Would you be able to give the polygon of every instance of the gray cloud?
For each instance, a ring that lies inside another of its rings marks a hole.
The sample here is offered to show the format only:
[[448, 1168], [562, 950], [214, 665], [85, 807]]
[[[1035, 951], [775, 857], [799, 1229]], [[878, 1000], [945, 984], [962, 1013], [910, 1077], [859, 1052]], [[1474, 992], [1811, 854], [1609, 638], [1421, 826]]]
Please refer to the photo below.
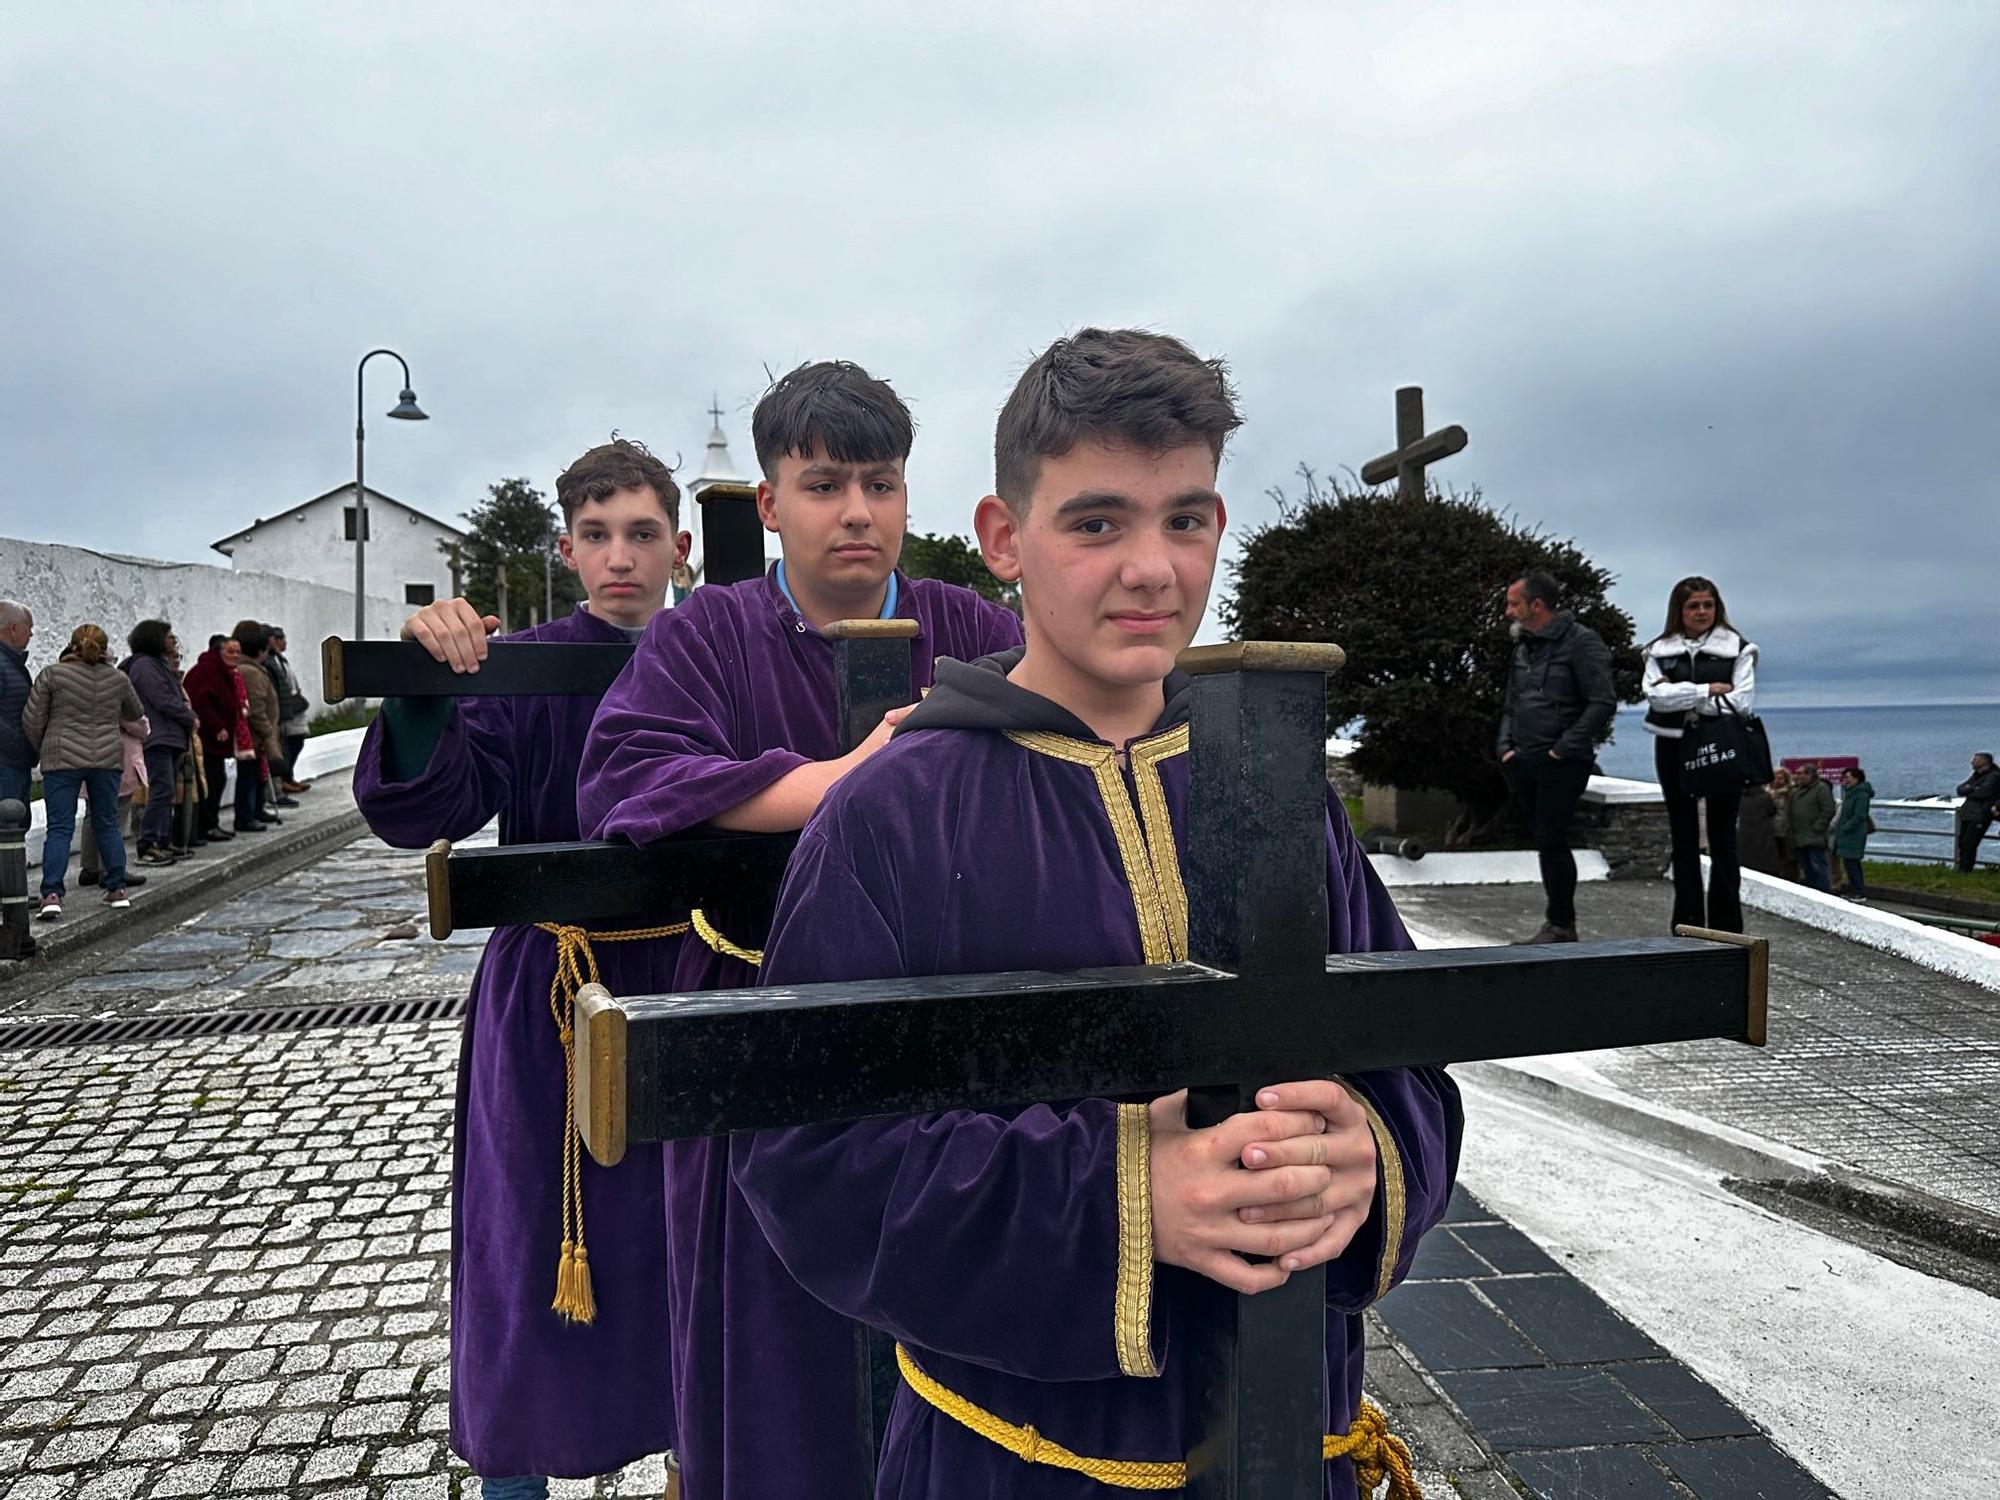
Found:
[[[1711, 572], [1763, 647], [1773, 702], [1991, 699], [1995, 488], [1981, 439], [1994, 403], [1996, 29], [1976, 9], [1832, 14], [1824, 5], [1638, 7], [1006, 6], [964, 16], [925, 6], [593, 6], [557, 18], [506, 5], [95, 7], [17, 11], [0, 39], [0, 335], [0, 528], [11, 534], [198, 559], [217, 535], [349, 475], [353, 360], [378, 343], [404, 352], [433, 423], [371, 426], [370, 480], [424, 508], [456, 513], [504, 474], [548, 483], [567, 458], [614, 427], [698, 458], [710, 390], [720, 390], [740, 449], [763, 369], [837, 352], [891, 376], [920, 415], [912, 478], [917, 525], [959, 530], [990, 479], [991, 417], [1019, 365], [1054, 334], [1087, 322], [1145, 322], [1231, 357], [1250, 417], [1224, 476], [1237, 525], [1256, 524], [1297, 461], [1353, 466], [1389, 445], [1392, 387], [1423, 382], [1435, 420], [1464, 422], [1473, 445], [1437, 473], [1582, 544], [1623, 578], [1618, 597], [1649, 630], [1675, 576]], [[376, 367], [368, 409], [393, 403], [394, 375]]]

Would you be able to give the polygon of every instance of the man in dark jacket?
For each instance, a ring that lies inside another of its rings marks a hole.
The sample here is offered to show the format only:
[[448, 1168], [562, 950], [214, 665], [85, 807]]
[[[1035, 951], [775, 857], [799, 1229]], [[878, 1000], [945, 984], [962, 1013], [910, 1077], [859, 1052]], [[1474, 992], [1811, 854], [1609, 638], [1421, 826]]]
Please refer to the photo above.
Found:
[[1979, 845], [2000, 804], [2000, 770], [1990, 752], [1974, 753], [1971, 762], [1972, 776], [1957, 786], [1957, 794], [1964, 798], [1957, 811], [1956, 868], [1962, 872], [1974, 870]]
[[28, 802], [32, 769], [38, 757], [22, 726], [24, 712], [32, 686], [32, 677], [26, 666], [26, 652], [33, 630], [32, 611], [16, 601], [0, 599], [0, 798]]
[[1616, 705], [1609, 650], [1597, 633], [1577, 623], [1570, 612], [1558, 610], [1555, 580], [1542, 571], [1530, 571], [1508, 585], [1505, 610], [1516, 642], [1497, 746], [1503, 770], [1536, 847], [1546, 896], [1545, 923], [1526, 943], [1576, 942], [1576, 866], [1569, 844], [1569, 827], [1592, 770], [1596, 745], [1610, 724]]
[[287, 634], [280, 626], [267, 624], [268, 648], [264, 664], [278, 693], [280, 713], [279, 733], [282, 744], [284, 763], [281, 773], [274, 769], [280, 794], [277, 806], [295, 805], [289, 794], [308, 789], [309, 784], [296, 778], [297, 763], [307, 737], [310, 702], [301, 690], [298, 678], [287, 659]]

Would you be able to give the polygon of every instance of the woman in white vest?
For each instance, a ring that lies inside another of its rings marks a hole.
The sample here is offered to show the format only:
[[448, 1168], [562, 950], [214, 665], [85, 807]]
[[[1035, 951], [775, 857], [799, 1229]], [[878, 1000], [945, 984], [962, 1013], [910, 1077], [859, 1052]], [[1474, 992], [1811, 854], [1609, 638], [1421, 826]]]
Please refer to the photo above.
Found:
[[1643, 683], [1647, 706], [1645, 728], [1656, 736], [1656, 767], [1668, 815], [1673, 847], [1672, 869], [1675, 892], [1672, 921], [1732, 932], [1743, 931], [1737, 831], [1741, 792], [1713, 793], [1705, 797], [1711, 874], [1704, 900], [1697, 797], [1681, 789], [1681, 740], [1699, 716], [1753, 711], [1757, 649], [1731, 626], [1718, 588], [1706, 577], [1690, 576], [1673, 585], [1662, 634], [1646, 646]]

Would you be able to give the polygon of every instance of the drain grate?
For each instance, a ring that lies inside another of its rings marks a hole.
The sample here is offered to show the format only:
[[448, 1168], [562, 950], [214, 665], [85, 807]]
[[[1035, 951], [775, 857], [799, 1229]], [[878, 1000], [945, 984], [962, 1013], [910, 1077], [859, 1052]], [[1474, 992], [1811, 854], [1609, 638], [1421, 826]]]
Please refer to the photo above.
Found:
[[278, 1033], [308, 1030], [462, 1019], [467, 998], [462, 994], [411, 1000], [381, 1000], [259, 1009], [157, 1013], [148, 1015], [48, 1019], [0, 1023], [0, 1051], [157, 1042], [196, 1038]]

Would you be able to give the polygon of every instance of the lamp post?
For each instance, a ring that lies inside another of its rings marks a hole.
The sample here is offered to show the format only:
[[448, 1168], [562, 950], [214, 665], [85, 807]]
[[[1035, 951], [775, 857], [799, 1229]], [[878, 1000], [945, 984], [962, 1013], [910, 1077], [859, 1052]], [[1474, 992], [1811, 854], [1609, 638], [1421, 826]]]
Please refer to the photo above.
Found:
[[545, 598], [543, 616], [543, 624], [551, 623], [553, 619], [553, 590], [552, 585], [553, 559], [556, 549], [557, 532], [553, 528], [553, 516], [551, 516], [551, 528], [543, 541]]
[[363, 372], [368, 361], [378, 355], [389, 355], [401, 365], [404, 379], [398, 405], [386, 415], [403, 420], [427, 420], [427, 414], [417, 407], [407, 364], [399, 354], [390, 349], [376, 349], [363, 356], [357, 367], [357, 399], [355, 485], [355, 640], [365, 639], [365, 548], [367, 536], [367, 509], [364, 473]]

